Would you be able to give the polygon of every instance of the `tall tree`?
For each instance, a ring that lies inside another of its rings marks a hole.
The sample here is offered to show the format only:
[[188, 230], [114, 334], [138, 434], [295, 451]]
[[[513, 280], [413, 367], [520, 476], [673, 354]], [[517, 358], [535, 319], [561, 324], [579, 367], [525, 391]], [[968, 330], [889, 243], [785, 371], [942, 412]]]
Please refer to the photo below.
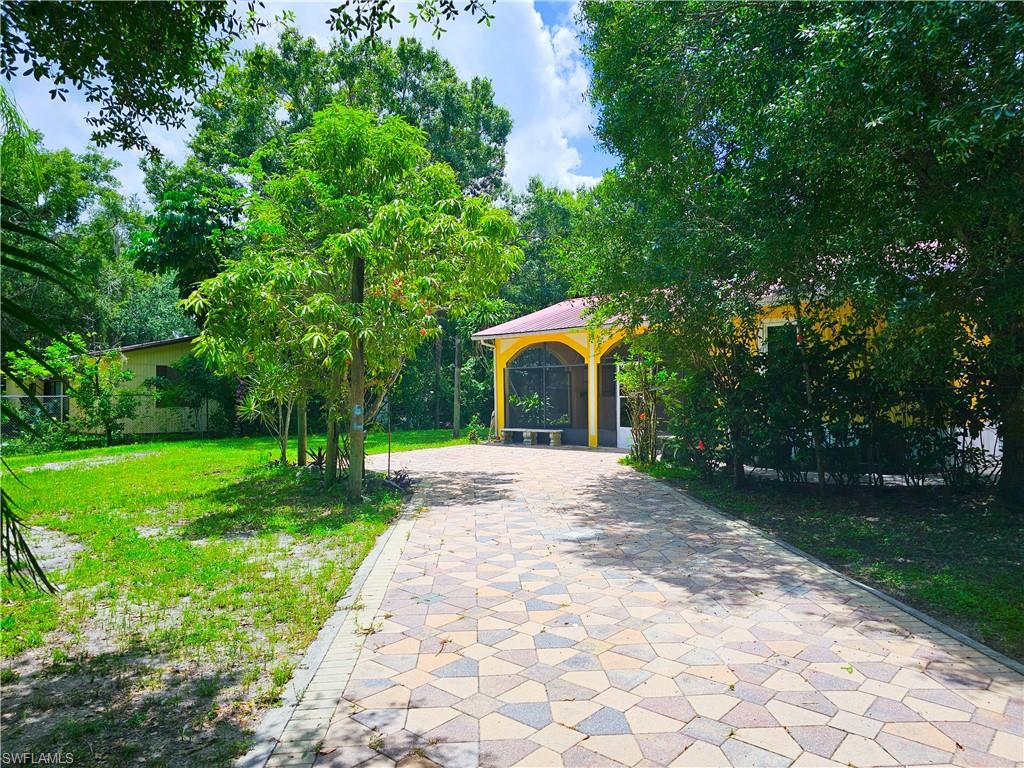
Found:
[[[333, 479], [339, 425], [347, 425], [351, 436], [350, 494], [361, 493], [361, 425], [373, 417], [400, 372], [404, 361], [437, 330], [437, 318], [443, 311], [457, 317], [504, 282], [519, 256], [511, 216], [482, 198], [463, 197], [451, 167], [431, 161], [424, 133], [396, 117], [380, 119], [369, 113], [334, 103], [315, 115], [312, 126], [289, 140], [286, 171], [266, 179], [250, 210], [247, 243], [242, 256], [216, 277], [204, 282], [188, 302], [208, 318], [197, 347], [215, 360], [234, 348], [244, 360], [254, 312], [238, 309], [251, 302], [278, 317], [287, 317], [291, 350], [312, 364], [329, 411], [328, 480]], [[363, 383], [368, 394], [360, 398]]]
[[3, 3], [0, 27], [0, 71], [8, 80], [19, 74], [52, 80], [51, 98], [65, 100], [69, 85], [85, 92], [87, 100], [99, 106], [99, 112], [85, 118], [94, 129], [93, 140], [101, 146], [116, 144], [123, 148], [155, 151], [145, 134], [144, 124], [153, 123], [170, 128], [181, 128], [188, 106], [215, 70], [223, 66], [232, 43], [257, 25], [227, 2], [189, 3], [176, 0], [160, 3], [137, 2], [113, 4], [88, 1], [71, 4], [12, 1]]
[[[100, 146], [115, 144], [125, 149], [142, 149], [154, 155], [160, 154], [146, 136], [145, 125], [151, 123], [169, 128], [182, 128], [186, 112], [214, 74], [224, 66], [234, 41], [267, 26], [256, 11], [263, 4], [249, 0], [246, 13], [239, 4], [215, 0], [199, 3], [176, 0], [155, 3], [136, 0], [115, 4], [86, 0], [70, 4], [8, 0], [0, 8], [0, 73], [9, 80], [19, 74], [52, 81], [51, 98], [65, 100], [69, 84], [84, 92], [88, 101], [99, 106], [98, 113], [87, 115], [87, 122], [94, 128], [93, 139]], [[345, 0], [325, 14], [325, 22], [345, 39], [372, 38], [397, 21], [394, 3], [377, 0]], [[409, 19], [430, 25], [437, 36], [444, 32], [443, 23], [460, 15], [459, 6], [451, 0], [419, 0]], [[483, 0], [471, 0], [460, 10], [488, 24], [492, 17]]]
[[[805, 301], [853, 302], [871, 322], [892, 312], [924, 286], [934, 313], [920, 313], [922, 348], [952, 350], [931, 340], [950, 325], [938, 317], [956, 317], [989, 345], [964, 346], [976, 384], [971, 396], [1000, 426], [1004, 443], [1003, 492], [1011, 499], [1024, 494], [1024, 354], [1020, 297], [1024, 287], [1019, 205], [1024, 169], [1020, 104], [1023, 28], [1019, 11], [1007, 5], [913, 4], [584, 4], [601, 138], [622, 157], [622, 188], [639, 211], [637, 258], [629, 267], [604, 261], [609, 274], [619, 275], [621, 303], [636, 309], [664, 289], [687, 298], [666, 321], [679, 330], [689, 327], [694, 287], [744, 304], [771, 295], [800, 309]], [[806, 404], [812, 427], [819, 432], [823, 413], [805, 362]]]
[[524, 260], [502, 293], [502, 297], [513, 305], [520, 314], [525, 314], [567, 299], [570, 293], [569, 281], [559, 268], [559, 260], [564, 251], [566, 238], [570, 235], [573, 216], [580, 204], [581, 194], [545, 185], [540, 178], [531, 178], [526, 193], [514, 195], [509, 203], [519, 225], [523, 241]]
[[244, 53], [240, 61], [228, 67], [220, 83], [201, 98], [195, 112], [199, 121], [191, 147], [199, 160], [217, 170], [245, 168], [251, 162], [259, 163], [266, 172], [280, 170], [287, 136], [310, 127], [313, 115], [336, 99], [384, 116], [397, 115], [426, 132], [428, 149], [436, 159], [452, 165], [465, 192], [494, 194], [500, 187], [505, 161], [505, 144], [512, 125], [508, 111], [496, 104], [489, 79], [461, 80], [449, 61], [414, 39], [402, 38], [394, 45], [375, 38], [353, 43], [337, 42], [327, 51], [292, 27], [284, 27], [275, 47], [260, 45]]
[[242, 185], [230, 175], [189, 158], [181, 167], [166, 161], [155, 161], [145, 164], [147, 188], [154, 203], [154, 211], [149, 220], [149, 227], [139, 232], [131, 246], [130, 255], [142, 269], [175, 275], [178, 289], [182, 297], [189, 295], [198, 282], [216, 274], [227, 259], [237, 255], [241, 242], [240, 222], [245, 191]]

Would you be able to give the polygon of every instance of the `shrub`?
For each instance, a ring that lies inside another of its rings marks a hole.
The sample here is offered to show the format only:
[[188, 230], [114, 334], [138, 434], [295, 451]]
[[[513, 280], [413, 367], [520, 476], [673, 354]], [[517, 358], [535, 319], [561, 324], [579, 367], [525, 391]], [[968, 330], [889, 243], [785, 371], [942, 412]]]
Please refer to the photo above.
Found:
[[466, 427], [467, 437], [470, 443], [475, 444], [486, 438], [488, 431], [486, 427], [479, 421], [477, 414], [474, 414]]

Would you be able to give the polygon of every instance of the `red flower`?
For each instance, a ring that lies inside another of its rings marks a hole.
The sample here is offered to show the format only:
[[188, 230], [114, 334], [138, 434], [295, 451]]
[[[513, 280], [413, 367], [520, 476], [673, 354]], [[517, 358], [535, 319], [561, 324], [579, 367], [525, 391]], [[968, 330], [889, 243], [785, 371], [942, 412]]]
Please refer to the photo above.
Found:
[[803, 340], [803, 336], [797, 333], [796, 338], [796, 342], [797, 344], [801, 344]]
[[421, 328], [419, 329], [421, 336], [425, 336], [427, 332], [427, 331], [425, 328]]
[[703, 440], [699, 440], [698, 445], [698, 450], [703, 452], [704, 450], [705, 452], [705, 444]]

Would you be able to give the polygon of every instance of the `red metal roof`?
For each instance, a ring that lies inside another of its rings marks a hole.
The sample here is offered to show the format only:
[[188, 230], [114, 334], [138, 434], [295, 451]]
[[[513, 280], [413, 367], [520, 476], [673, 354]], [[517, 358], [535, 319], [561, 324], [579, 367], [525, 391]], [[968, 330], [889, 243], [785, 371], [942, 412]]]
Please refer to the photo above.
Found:
[[[576, 298], [566, 300], [529, 314], [483, 330], [473, 334], [473, 339], [482, 339], [585, 327], [588, 323], [585, 312], [595, 301], [591, 298]], [[605, 325], [611, 325], [610, 321]]]

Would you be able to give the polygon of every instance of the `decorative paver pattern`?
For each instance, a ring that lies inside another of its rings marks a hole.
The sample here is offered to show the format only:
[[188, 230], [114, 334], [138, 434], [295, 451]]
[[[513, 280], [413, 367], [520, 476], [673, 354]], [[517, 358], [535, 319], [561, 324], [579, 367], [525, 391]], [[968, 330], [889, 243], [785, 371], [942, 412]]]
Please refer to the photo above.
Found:
[[[324, 677], [313, 696], [341, 695], [331, 720], [305, 741], [297, 724], [278, 764], [308, 764], [311, 749], [317, 766], [390, 766], [404, 759], [456, 768], [483, 766], [874, 766], [919, 765], [998, 766], [1024, 762], [1024, 677], [856, 586], [674, 490], [619, 464], [616, 453], [542, 448], [468, 446], [407, 453], [392, 460], [423, 479], [408, 517], [369, 581], [384, 594], [364, 615], [365, 634], [351, 670]], [[339, 659], [351, 660], [351, 639], [339, 638]]]

